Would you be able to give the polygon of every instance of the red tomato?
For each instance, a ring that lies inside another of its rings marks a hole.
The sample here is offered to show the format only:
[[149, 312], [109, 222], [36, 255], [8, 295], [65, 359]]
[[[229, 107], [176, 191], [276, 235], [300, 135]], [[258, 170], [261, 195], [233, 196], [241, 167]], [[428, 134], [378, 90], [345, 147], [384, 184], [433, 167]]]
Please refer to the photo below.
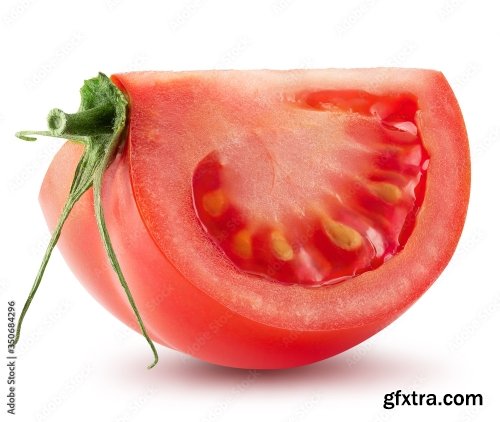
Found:
[[[402, 314], [436, 279], [452, 256], [464, 224], [470, 187], [470, 165], [466, 131], [456, 99], [441, 72], [406, 69], [351, 70], [167, 72], [117, 74], [111, 79], [129, 98], [128, 134], [124, 146], [105, 174], [102, 199], [112, 243], [149, 334], [155, 341], [212, 363], [243, 368], [284, 368], [307, 364], [335, 355], [367, 339]], [[121, 320], [138, 331], [137, 321], [108, 261], [95, 222], [92, 194], [89, 190], [75, 206], [58, 243], [67, 262], [90, 293]], [[40, 198], [50, 228], [55, 226], [83, 148], [68, 141], [56, 156], [45, 177]]]

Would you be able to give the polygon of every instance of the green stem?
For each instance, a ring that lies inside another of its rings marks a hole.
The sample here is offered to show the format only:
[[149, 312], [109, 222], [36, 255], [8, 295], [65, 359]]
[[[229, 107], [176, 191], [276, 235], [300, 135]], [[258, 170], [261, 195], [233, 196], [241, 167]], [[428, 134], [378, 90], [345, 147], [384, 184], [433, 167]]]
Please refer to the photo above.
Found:
[[63, 135], [70, 137], [73, 135], [82, 136], [89, 136], [103, 134], [113, 134], [113, 123], [115, 115], [115, 108], [113, 104], [109, 103], [72, 114], [68, 114], [59, 109], [52, 109], [49, 113], [47, 118], [49, 130], [56, 136]]
[[48, 116], [49, 131], [23, 131], [16, 134], [20, 139], [28, 141], [36, 140], [32, 135], [40, 135], [61, 138], [69, 138], [85, 144], [85, 150], [76, 168], [68, 197], [51, 238], [35, 280], [19, 318], [16, 331], [15, 344], [19, 341], [22, 325], [28, 309], [41, 282], [48, 262], [60, 236], [63, 227], [71, 211], [80, 198], [90, 187], [94, 186], [94, 200], [95, 214], [98, 227], [109, 261], [118, 278], [136, 318], [142, 333], [152, 350], [154, 357], [154, 361], [148, 368], [154, 367], [158, 361], [158, 355], [155, 347], [148, 334], [132, 294], [120, 266], [112, 245], [105, 221], [101, 196], [103, 175], [107, 168], [114, 159], [122, 138], [121, 136], [126, 123], [127, 101], [119, 89], [115, 87], [105, 75], [100, 74], [95, 78], [87, 80], [81, 90], [82, 100], [79, 112], [72, 114], [68, 114], [58, 109], [53, 109]]
[[14, 345], [18, 343], [20, 337], [22, 325], [26, 314], [44, 275], [46, 267], [54, 249], [59, 239], [63, 226], [67, 219], [74, 205], [78, 201], [85, 191], [81, 191], [80, 195], [69, 199], [66, 203], [60, 215], [56, 226], [53, 232], [36, 277], [33, 285], [26, 301], [24, 305], [17, 324]]
[[101, 198], [102, 179], [103, 171], [97, 170], [94, 182], [94, 205], [97, 222], [100, 234], [110, 263], [112, 267], [117, 275], [121, 285], [125, 292], [130, 305], [135, 315], [140, 328], [141, 332], [146, 339], [152, 350], [154, 357], [154, 361], [147, 367], [150, 369], [158, 363], [158, 355], [155, 346], [148, 335], [132, 294], [124, 276], [112, 245], [105, 221]]

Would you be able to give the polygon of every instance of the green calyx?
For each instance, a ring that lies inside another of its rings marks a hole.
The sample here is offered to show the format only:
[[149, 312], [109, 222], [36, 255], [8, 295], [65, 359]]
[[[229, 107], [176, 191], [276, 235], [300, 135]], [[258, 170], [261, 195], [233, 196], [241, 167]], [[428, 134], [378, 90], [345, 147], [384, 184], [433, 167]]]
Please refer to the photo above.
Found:
[[115, 157], [126, 125], [128, 101], [123, 94], [106, 75], [101, 73], [96, 77], [85, 81], [81, 91], [81, 104], [78, 112], [74, 114], [67, 114], [57, 108], [50, 111], [48, 117], [48, 131], [20, 131], [15, 135], [24, 141], [36, 141], [34, 135], [38, 135], [68, 139], [84, 144], [84, 152], [76, 168], [69, 194], [51, 238], [33, 285], [19, 318], [16, 332], [15, 345], [19, 340], [23, 320], [43, 277], [44, 272], [53, 250], [60, 236], [62, 228], [75, 204], [88, 189], [93, 186], [95, 215], [101, 238], [111, 265], [117, 275], [135, 315], [143, 335], [150, 346], [154, 355], [154, 361], [148, 368], [154, 367], [158, 361], [157, 351], [146, 330], [141, 317], [115, 254], [105, 222], [101, 197], [103, 174]]

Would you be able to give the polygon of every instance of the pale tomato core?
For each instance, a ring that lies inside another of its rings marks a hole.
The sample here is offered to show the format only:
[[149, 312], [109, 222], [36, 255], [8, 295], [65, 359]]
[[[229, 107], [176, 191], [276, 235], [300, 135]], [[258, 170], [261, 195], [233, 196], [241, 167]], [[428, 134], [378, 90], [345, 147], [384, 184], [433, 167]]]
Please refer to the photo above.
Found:
[[276, 121], [290, 123], [284, 128], [282, 123], [273, 126], [267, 119], [263, 125], [257, 122], [235, 141], [209, 153], [198, 164], [192, 178], [193, 202], [200, 223], [212, 240], [239, 270], [284, 283], [318, 286], [339, 282], [380, 266], [403, 248], [414, 226], [417, 213], [423, 199], [428, 156], [421, 141], [416, 124], [417, 103], [410, 95], [378, 97], [363, 91], [341, 91], [325, 90], [292, 93], [284, 98], [286, 106]]

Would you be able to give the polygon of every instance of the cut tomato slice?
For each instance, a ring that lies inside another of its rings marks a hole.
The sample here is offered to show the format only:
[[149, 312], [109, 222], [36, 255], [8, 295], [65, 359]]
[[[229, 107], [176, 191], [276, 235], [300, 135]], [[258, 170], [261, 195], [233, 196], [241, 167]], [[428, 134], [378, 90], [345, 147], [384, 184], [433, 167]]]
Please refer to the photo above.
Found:
[[320, 285], [338, 282], [379, 266], [402, 248], [401, 235], [404, 230], [411, 233], [412, 223], [423, 198], [419, 183], [424, 184], [428, 158], [420, 139], [415, 121], [417, 107], [414, 100], [402, 95], [398, 97], [380, 97], [361, 91], [321, 91], [296, 94], [292, 90], [284, 94], [285, 102], [269, 93], [270, 100], [259, 110], [255, 107], [246, 120], [240, 118], [240, 127], [232, 133], [233, 139], [228, 139], [201, 160], [194, 171], [192, 182], [195, 210], [205, 230], [237, 267], [248, 272], [262, 275], [269, 279], [291, 284]]
[[[360, 70], [165, 72], [130, 73], [112, 76], [112, 80], [129, 98], [128, 134], [124, 147], [106, 173], [103, 190], [104, 211], [114, 247], [149, 332], [156, 341], [214, 363], [245, 368], [282, 368], [314, 362], [340, 352], [368, 338], [400, 315], [428, 288], [447, 264], [458, 242], [466, 214], [470, 182], [470, 165], [466, 132], [458, 104], [441, 72], [406, 69], [366, 69]], [[61, 250], [80, 280], [106, 307], [132, 327], [138, 328], [113, 272], [109, 268], [93, 219], [92, 196], [88, 192], [76, 206], [60, 239]], [[50, 227], [54, 227], [81, 149], [68, 142], [52, 163], [41, 190], [41, 201]]]

